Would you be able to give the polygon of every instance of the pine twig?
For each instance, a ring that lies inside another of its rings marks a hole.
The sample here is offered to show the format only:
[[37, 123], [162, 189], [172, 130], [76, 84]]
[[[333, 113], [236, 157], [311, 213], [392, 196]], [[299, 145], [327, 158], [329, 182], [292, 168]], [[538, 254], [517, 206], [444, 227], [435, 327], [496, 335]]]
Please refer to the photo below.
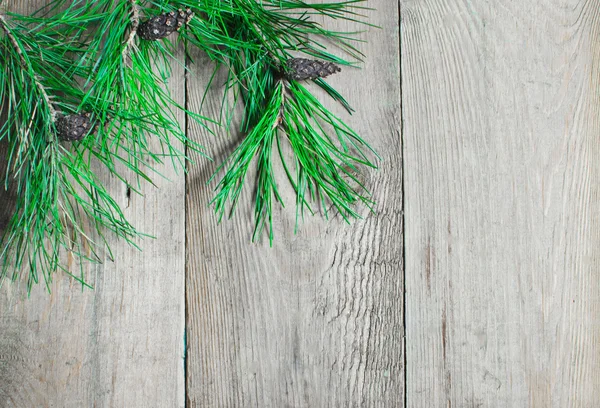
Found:
[[285, 128], [285, 107], [288, 89], [285, 85], [282, 78], [277, 82], [275, 87], [282, 86], [283, 88], [281, 95], [279, 112], [276, 120], [273, 125], [274, 128], [279, 127]]
[[314, 215], [319, 209], [327, 219], [331, 207], [346, 221], [361, 217], [356, 206], [365, 206], [372, 211], [374, 203], [361, 175], [361, 168], [376, 168], [377, 153], [360, 136], [338, 117], [299, 81], [312, 81], [351, 113], [352, 109], [346, 100], [322, 78], [340, 72], [342, 66], [354, 65], [351, 61], [328, 52], [321, 40], [325, 40], [351, 58], [360, 60], [362, 54], [354, 44], [356, 33], [331, 31], [310, 19], [311, 14], [359, 22], [362, 0], [339, 1], [315, 4], [294, 0], [266, 0], [259, 2], [240, 0], [232, 0], [233, 7], [214, 17], [215, 21], [226, 20], [226, 27], [236, 40], [235, 47], [225, 42], [222, 51], [230, 71], [225, 88], [243, 103], [244, 111], [241, 128], [244, 138], [238, 147], [215, 172], [213, 179], [220, 173], [224, 173], [217, 185], [212, 203], [220, 220], [228, 209], [230, 217], [235, 210], [251, 166], [256, 165], [257, 174], [254, 182], [255, 222], [253, 241], [267, 228], [269, 241], [273, 243], [273, 206], [277, 203], [284, 205], [274, 173], [277, 155], [296, 197], [296, 228], [306, 211]]
[[[0, 14], [0, 25], [2, 29], [17, 53], [24, 69], [31, 69], [30, 65], [27, 61], [19, 44], [16, 38], [12, 33], [4, 15]], [[42, 85], [41, 80], [38, 74], [34, 72], [33, 77], [35, 85], [42, 97], [48, 108], [52, 121], [55, 122], [58, 116], [58, 113], [52, 103], [49, 95], [45, 87]]]
[[131, 16], [130, 20], [131, 24], [131, 29], [127, 40], [124, 47], [122, 54], [125, 61], [129, 54], [130, 50], [133, 46], [137, 33], [140, 23], [140, 16], [139, 7], [136, 0], [128, 0], [131, 7]]

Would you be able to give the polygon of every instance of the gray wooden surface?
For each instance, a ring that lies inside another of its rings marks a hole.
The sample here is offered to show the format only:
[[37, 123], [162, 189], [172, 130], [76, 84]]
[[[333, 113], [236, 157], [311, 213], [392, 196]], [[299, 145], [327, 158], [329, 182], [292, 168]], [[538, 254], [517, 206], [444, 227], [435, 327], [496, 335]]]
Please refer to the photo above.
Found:
[[564, 0], [546, 1], [502, 1], [402, 0], [402, 89], [404, 133], [406, 282], [407, 388], [408, 406], [426, 407], [600, 407], [600, 324], [600, 239], [598, 235], [600, 219], [599, 46], [600, 15], [597, 1]]
[[[129, 204], [122, 184], [106, 178], [114, 194], [122, 198], [132, 222], [159, 237], [145, 242], [142, 254], [115, 243], [117, 262], [90, 269], [97, 290], [83, 292], [67, 279], [57, 279], [49, 296], [40, 287], [28, 301], [10, 285], [0, 290], [0, 407], [467, 407], [600, 407], [600, 270], [600, 176], [600, 98], [600, 17], [598, 1], [560, 0], [534, 2], [470, 0], [402, 0], [398, 3], [372, 2], [371, 22], [382, 27], [361, 34], [368, 59], [363, 71], [347, 70], [331, 79], [358, 109], [352, 117], [339, 112], [383, 154], [380, 172], [367, 174], [366, 182], [376, 193], [377, 213], [349, 226], [338, 220], [307, 219], [297, 235], [293, 235], [294, 215], [288, 190], [288, 210], [277, 210], [276, 239], [273, 249], [265, 242], [249, 244], [252, 226], [249, 188], [235, 218], [218, 226], [207, 201], [211, 193], [205, 184], [216, 165], [199, 159], [187, 177], [170, 173], [173, 182], [161, 182], [158, 189], [144, 187], [145, 197], [133, 197]], [[196, 109], [209, 71], [201, 64], [186, 78], [178, 71], [171, 89]], [[191, 124], [188, 133], [205, 144], [215, 159], [224, 158], [237, 136], [212, 136]], [[209, 98], [204, 113], [216, 114], [216, 98]], [[0, 216], [4, 217], [8, 200], [0, 201]], [[343, 22], [329, 22], [329, 27], [348, 28]]]
[[[190, 407], [317, 407], [402, 406], [404, 397], [402, 235], [401, 192], [402, 188], [401, 165], [398, 16], [396, 8], [382, 9], [369, 13], [370, 21], [384, 29], [370, 28], [360, 37], [370, 41], [370, 46], [362, 46], [369, 58], [363, 71], [348, 69], [328, 81], [340, 89], [358, 109], [354, 117], [338, 112], [371, 140], [384, 157], [381, 172], [368, 174], [367, 183], [377, 192], [378, 216], [362, 211], [365, 219], [348, 226], [340, 218], [329, 221], [308, 217], [297, 235], [293, 235], [295, 221], [294, 198], [287, 190], [287, 210], [277, 212], [276, 239], [271, 249], [267, 239], [258, 244], [249, 244], [253, 226], [251, 188], [247, 191], [236, 217], [218, 226], [212, 209], [205, 205], [213, 192], [204, 184], [215, 169], [215, 164], [193, 166], [188, 178], [187, 245], [188, 250], [187, 289], [187, 400]], [[232, 138], [206, 136], [193, 127], [191, 133], [208, 141], [209, 149], [220, 159], [231, 150]], [[196, 107], [203, 94], [203, 81], [195, 78], [206, 78], [208, 72], [190, 76], [189, 99]], [[327, 22], [328, 27], [345, 31], [356, 29], [355, 25]], [[218, 116], [218, 90], [206, 112]]]

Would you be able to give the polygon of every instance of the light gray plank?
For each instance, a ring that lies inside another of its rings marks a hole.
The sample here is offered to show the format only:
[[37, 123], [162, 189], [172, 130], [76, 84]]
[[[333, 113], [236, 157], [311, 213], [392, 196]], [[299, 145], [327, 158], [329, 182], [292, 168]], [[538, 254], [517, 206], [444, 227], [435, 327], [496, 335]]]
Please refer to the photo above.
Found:
[[599, 405], [600, 270], [599, 139], [598, 99], [599, 13], [596, 1], [570, 0], [530, 2], [500, 1], [401, 0], [406, 236], [407, 306], [406, 315], [407, 351], [407, 398], [409, 407], [590, 407]]
[[[293, 234], [295, 218], [293, 197], [286, 191], [288, 209], [276, 211], [276, 239], [271, 249], [266, 242], [250, 244], [253, 225], [251, 187], [247, 189], [233, 219], [218, 226], [211, 208], [206, 207], [212, 193], [205, 184], [217, 165], [193, 167], [188, 179], [187, 364], [187, 399], [190, 407], [401, 407], [404, 397], [401, 154], [399, 107], [398, 9], [382, 6], [370, 14], [370, 21], [384, 29], [369, 28], [362, 37], [370, 42], [362, 48], [369, 54], [365, 70], [348, 70], [330, 79], [359, 111], [353, 117], [339, 113], [361, 132], [384, 156], [381, 171], [368, 174], [366, 182], [375, 192], [378, 216], [363, 212], [366, 219], [348, 226], [338, 219], [328, 222], [320, 218], [307, 218], [297, 235]], [[218, 162], [232, 151], [236, 137], [207, 137]], [[195, 110], [202, 95], [208, 72], [199, 71], [189, 81], [190, 100]], [[216, 115], [219, 97], [208, 97], [207, 114]], [[357, 29], [355, 25], [328, 22], [330, 27]], [[205, 138], [201, 129], [191, 128], [194, 135]]]
[[[143, 185], [144, 198], [133, 195], [128, 199], [123, 183], [102, 175], [109, 189], [122, 204], [129, 219], [142, 231], [157, 236], [156, 240], [147, 239], [142, 242], [143, 252], [139, 252], [122, 242], [112, 241], [116, 263], [107, 261], [102, 265], [85, 267], [97, 289], [81, 291], [81, 287], [61, 276], [56, 277], [50, 296], [40, 285], [28, 300], [15, 285], [9, 285], [0, 290], [0, 407], [184, 407], [184, 307], [185, 181], [182, 173], [177, 174], [169, 168], [160, 169], [173, 182], [157, 179], [158, 188]], [[182, 70], [175, 64], [175, 79], [169, 86], [183, 104], [185, 89]], [[36, 8], [34, 2], [22, 1], [12, 5], [17, 9]]]

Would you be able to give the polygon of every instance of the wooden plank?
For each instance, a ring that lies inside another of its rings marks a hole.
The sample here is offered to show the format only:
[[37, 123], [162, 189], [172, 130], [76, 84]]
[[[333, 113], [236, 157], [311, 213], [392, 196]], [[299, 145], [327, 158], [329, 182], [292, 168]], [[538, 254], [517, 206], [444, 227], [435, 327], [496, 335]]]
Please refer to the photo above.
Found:
[[[110, 191], [126, 208], [126, 216], [142, 231], [157, 236], [156, 240], [147, 239], [142, 242], [143, 252], [138, 252], [121, 242], [111, 241], [117, 262], [85, 267], [96, 287], [95, 291], [84, 290], [67, 279], [59, 276], [52, 287], [52, 294], [48, 295], [40, 285], [28, 300], [16, 286], [9, 285], [0, 290], [0, 407], [184, 407], [184, 282], [185, 178], [168, 168], [160, 168], [173, 182], [156, 179], [158, 189], [143, 185], [144, 197], [127, 194], [124, 184], [107, 176], [102, 176]], [[170, 86], [179, 101], [184, 102], [185, 88], [182, 69], [175, 65], [175, 79]], [[17, 10], [34, 9], [38, 2], [21, 1], [13, 4]]]
[[511, 2], [428, 0], [401, 0], [406, 237], [406, 269], [407, 397], [408, 407], [590, 407], [599, 405], [600, 269], [599, 141], [599, 13], [596, 2], [576, 0], [545, 2]]
[[[359, 111], [354, 116], [342, 115], [366, 137], [384, 156], [381, 172], [368, 174], [367, 183], [376, 193], [378, 216], [365, 213], [366, 219], [349, 226], [337, 219], [328, 223], [320, 218], [308, 218], [297, 235], [293, 234], [295, 219], [292, 197], [287, 193], [288, 209], [277, 212], [276, 239], [271, 249], [266, 242], [251, 245], [252, 221], [251, 187], [247, 189], [233, 220], [217, 225], [216, 218], [207, 204], [212, 195], [205, 183], [217, 166], [212, 164], [192, 168], [188, 181], [187, 360], [187, 400], [190, 407], [359, 407], [400, 407], [404, 400], [401, 154], [399, 107], [399, 75], [398, 16], [396, 8], [382, 7], [370, 14], [370, 21], [384, 29], [369, 28], [366, 34], [368, 61], [364, 70], [346, 70], [331, 80]], [[199, 128], [192, 128], [192, 133], [207, 141], [218, 162], [231, 152], [236, 138], [208, 136]], [[197, 109], [209, 72], [199, 71], [188, 80], [192, 109]], [[220, 90], [216, 90], [204, 112], [210, 115], [217, 115]], [[341, 21], [329, 26], [341, 29], [357, 29]]]

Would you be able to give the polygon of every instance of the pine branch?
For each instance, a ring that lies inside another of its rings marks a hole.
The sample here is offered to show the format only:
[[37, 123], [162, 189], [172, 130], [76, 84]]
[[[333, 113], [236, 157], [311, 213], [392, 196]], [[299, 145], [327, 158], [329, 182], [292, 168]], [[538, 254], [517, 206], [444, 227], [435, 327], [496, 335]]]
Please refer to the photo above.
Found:
[[[45, 34], [41, 35], [29, 27], [16, 23], [9, 25], [3, 18], [4, 36], [0, 40], [5, 52], [0, 55], [0, 100], [5, 101], [7, 120], [0, 128], [0, 140], [8, 143], [8, 169], [5, 181], [5, 189], [14, 184], [17, 196], [15, 211], [0, 241], [0, 284], [5, 279], [25, 281], [28, 290], [42, 279], [48, 287], [56, 270], [71, 274], [60, 262], [63, 251], [72, 253], [82, 259], [99, 260], [98, 251], [103, 246], [111, 253], [103, 232], [109, 231], [135, 245], [134, 238], [140, 235], [125, 219], [121, 209], [92, 171], [91, 164], [74, 144], [70, 150], [59, 142], [60, 128], [68, 124], [56, 116], [57, 109], [51, 108], [51, 96], [44, 99], [43, 95], [60, 95], [60, 111], [74, 112], [82, 94], [77, 85], [77, 76], [83, 72], [73, 68], [66, 55], [77, 50], [70, 45]], [[80, 273], [76, 279], [86, 286], [82, 263]], [[41, 102], [45, 109], [38, 108]]]
[[[306, 210], [312, 214], [316, 213], [310, 202], [316, 202], [327, 218], [330, 204], [346, 221], [360, 217], [355, 205], [362, 204], [371, 210], [374, 206], [370, 194], [361, 180], [361, 167], [376, 168], [373, 157], [378, 157], [364, 140], [320, 102], [299, 80], [312, 80], [351, 113], [351, 107], [339, 93], [322, 79], [326, 76], [338, 72], [340, 66], [351, 66], [351, 62], [327, 52], [320, 41], [327, 40], [352, 57], [359, 58], [363, 56], [351, 42], [353, 34], [327, 30], [309, 18], [311, 14], [354, 21], [361, 16], [351, 8], [363, 2], [359, 0], [320, 4], [309, 4], [295, 0], [253, 2], [242, 0], [231, 0], [233, 11], [223, 10], [223, 17], [235, 32], [234, 39], [249, 46], [222, 50], [231, 70], [225, 89], [239, 93], [244, 104], [244, 117], [241, 129], [246, 136], [234, 153], [220, 166], [215, 174], [224, 173], [216, 188], [216, 195], [212, 202], [221, 220], [230, 201], [230, 217], [236, 208], [243, 186], [248, 183], [246, 176], [254, 160], [257, 164], [254, 240], [258, 239], [266, 224], [270, 243], [273, 241], [273, 206], [276, 201], [284, 205], [274, 176], [275, 158], [274, 145], [290, 184], [296, 194], [297, 226]], [[292, 56], [299, 53], [322, 60], [297, 59]], [[291, 148], [292, 160], [284, 151], [284, 142]]]
[[[99, 261], [98, 249], [105, 247], [112, 258], [105, 231], [110, 231], [134, 246], [136, 237], [142, 236], [126, 220], [121, 209], [92, 171], [93, 159], [97, 159], [136, 192], [117, 165], [123, 165], [144, 180], [151, 181], [145, 170], [156, 172], [153, 163], [167, 157], [175, 163], [186, 156], [171, 140], [172, 136], [193, 149], [200, 149], [197, 144], [188, 140], [175, 115], [173, 105], [199, 122], [205, 119], [176, 104], [163, 86], [168, 77], [169, 51], [159, 42], [140, 41], [137, 33], [141, 23], [139, 8], [134, 0], [127, 3], [111, 0], [92, 2], [75, 1], [67, 5], [59, 0], [39, 14], [30, 16], [10, 14], [16, 28], [12, 29], [3, 17], [4, 48], [12, 52], [0, 54], [0, 99], [8, 99], [8, 120], [0, 129], [0, 138], [9, 142], [9, 167], [5, 187], [16, 182], [17, 198], [15, 213], [0, 243], [0, 284], [5, 277], [15, 280], [25, 279], [28, 290], [42, 278], [48, 288], [56, 269], [71, 274], [60, 262], [62, 250], [92, 261]], [[98, 123], [97, 132], [65, 148], [56, 136], [68, 126], [91, 127], [92, 121]], [[150, 137], [158, 137], [163, 152], [155, 151], [151, 146]], [[63, 121], [56, 108], [73, 114]], [[153, 68], [164, 60], [166, 69], [155, 73]], [[51, 95], [60, 95], [60, 101], [53, 107]], [[86, 115], [74, 114], [82, 110], [92, 114], [89, 123]], [[80, 283], [86, 284], [81, 263]], [[84, 92], [77, 85], [82, 79], [85, 84]], [[37, 109], [38, 103], [44, 103], [45, 109]]]
[[[184, 150], [175, 145], [175, 141], [201, 152], [203, 147], [187, 138], [176, 117], [176, 110], [182, 111], [202, 126], [209, 120], [187, 110], [173, 99], [167, 85], [170, 74], [169, 67], [174, 58], [170, 50], [158, 41], [147, 41], [140, 39], [139, 32], [142, 22], [142, 10], [135, 0], [124, 2], [105, 0], [83, 5], [79, 18], [91, 26], [97, 24], [97, 29], [87, 36], [88, 50], [82, 59], [91, 63], [87, 82], [88, 86], [82, 103], [91, 103], [99, 112], [103, 127], [97, 138], [103, 152], [99, 156], [105, 160], [120, 154], [125, 154], [124, 160], [131, 169], [147, 168], [154, 173], [154, 162], [162, 162], [163, 157], [169, 158], [176, 167], [183, 167], [183, 161], [187, 160]], [[157, 139], [160, 145], [157, 152], [151, 145], [150, 138]]]

